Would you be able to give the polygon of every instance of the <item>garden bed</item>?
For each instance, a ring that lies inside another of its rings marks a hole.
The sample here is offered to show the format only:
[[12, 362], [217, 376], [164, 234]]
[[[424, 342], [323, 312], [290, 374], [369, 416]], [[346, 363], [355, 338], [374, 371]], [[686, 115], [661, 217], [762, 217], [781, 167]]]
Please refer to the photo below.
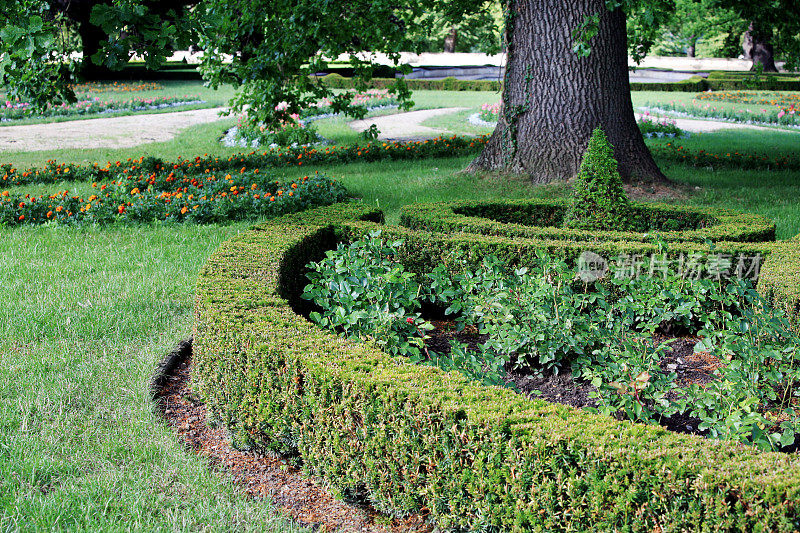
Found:
[[738, 213], [726, 210], [649, 203], [633, 205], [633, 219], [636, 231], [589, 231], [561, 227], [568, 203], [557, 200], [512, 200], [507, 201], [479, 201], [405, 206], [401, 216], [401, 223], [410, 228], [438, 232], [459, 232], [554, 240], [595, 241], [628, 241], [651, 242], [655, 231], [663, 241], [686, 242], [724, 241], [735, 242], [755, 242], [775, 240], [775, 224], [760, 215]]
[[[575, 526], [636, 531], [696, 529], [792, 531], [800, 527], [800, 460], [795, 457], [634, 424], [524, 397], [509, 390], [474, 383], [458, 373], [409, 364], [362, 343], [349, 342], [313, 326], [299, 314], [309, 310], [300, 297], [305, 263], [319, 259], [339, 241], [350, 241], [378, 228], [379, 211], [350, 204], [318, 209], [260, 225], [223, 245], [211, 258], [199, 276], [195, 324], [197, 384], [210, 409], [238, 436], [264, 448], [299, 454], [305, 473], [322, 478], [341, 495], [368, 499], [379, 508], [399, 516], [424, 510], [440, 528], [520, 530], [534, 529], [565, 530]], [[520, 264], [544, 248], [574, 259], [588, 243], [472, 234], [443, 234], [400, 228], [382, 227], [385, 238], [404, 238], [409, 251], [406, 264], [435, 265], [444, 250], [462, 250], [472, 261], [491, 253]], [[767, 257], [763, 269], [777, 294], [797, 281], [784, 277], [771, 260], [778, 253], [796, 253], [794, 244], [762, 243], [717, 243], [717, 252], [758, 251]], [[598, 243], [607, 248], [647, 251], [653, 246], [642, 242]], [[677, 248], [708, 251], [705, 244], [684, 241]]]

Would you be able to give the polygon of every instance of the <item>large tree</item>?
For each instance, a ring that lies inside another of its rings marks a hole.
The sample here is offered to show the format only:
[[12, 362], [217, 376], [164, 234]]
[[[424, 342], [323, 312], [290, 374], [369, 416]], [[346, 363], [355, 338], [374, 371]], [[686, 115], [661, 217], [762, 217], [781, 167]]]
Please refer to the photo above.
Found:
[[[630, 97], [627, 64], [628, 50], [639, 56], [646, 52], [673, 6], [673, 0], [505, 0], [504, 5], [508, 59], [503, 93], [504, 109], [498, 126], [482, 154], [470, 165], [472, 169], [525, 174], [538, 183], [575, 176], [582, 153], [593, 130], [599, 125], [607, 132], [624, 178], [664, 179], [646, 147], [636, 125]], [[329, 88], [309, 75], [323, 70], [343, 53], [354, 63], [357, 78], [365, 83], [371, 76], [373, 57], [362, 50], [380, 52], [398, 62], [400, 52], [413, 48], [412, 27], [434, 8], [444, 21], [455, 22], [488, 11], [492, 3], [485, 0], [432, 1], [354, 0], [347, 2], [323, 0], [199, 0], [194, 8], [166, 20], [149, 5], [135, 0], [114, 0], [112, 5], [95, 7], [91, 19], [111, 37], [104, 50], [109, 64], [123, 63], [133, 50], [156, 65], [179, 36], [192, 39], [204, 51], [202, 72], [212, 86], [232, 82], [240, 87], [231, 105], [234, 111], [246, 110], [254, 119], [273, 124], [323, 96], [330, 96]], [[44, 92], [32, 84], [36, 76], [24, 77], [24, 66], [15, 63], [18, 72], [0, 71], [3, 82], [15, 82], [19, 94]], [[0, 0], [0, 6], [22, 6], [34, 13], [40, 4], [37, 0]], [[347, 94], [334, 97], [334, 108], [358, 116], [361, 111], [350, 107]], [[46, 57], [45, 65], [55, 64], [55, 58], [43, 53], [37, 42], [25, 55]], [[406, 101], [410, 95], [401, 79], [393, 90]], [[626, 29], [626, 15], [635, 15]]]

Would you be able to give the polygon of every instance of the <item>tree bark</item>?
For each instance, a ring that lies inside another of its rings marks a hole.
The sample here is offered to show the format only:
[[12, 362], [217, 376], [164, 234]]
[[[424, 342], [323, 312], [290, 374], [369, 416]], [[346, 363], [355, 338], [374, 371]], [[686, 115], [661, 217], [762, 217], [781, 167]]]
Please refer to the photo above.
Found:
[[697, 38], [694, 34], [690, 38], [690, 43], [687, 48], [686, 52], [686, 56], [690, 58], [695, 58], [696, 56], [696, 48]]
[[444, 42], [443, 51], [445, 53], [455, 53], [457, 41], [457, 27], [453, 26], [448, 34], [445, 38]]
[[[625, 180], [666, 181], [645, 144], [636, 122], [631, 100], [627, 56], [625, 15], [621, 10], [607, 11], [604, 0], [509, 0], [510, 15], [506, 25], [508, 47], [502, 111], [498, 124], [483, 152], [469, 165], [471, 170], [501, 171], [525, 175], [537, 183], [568, 179], [576, 175], [592, 132], [598, 126], [602, 127], [613, 146], [620, 173]], [[600, 14], [599, 34], [591, 40], [592, 51], [589, 57], [581, 58], [572, 49], [574, 41], [572, 32], [593, 14]]]
[[763, 67], [763, 72], [778, 72], [774, 59], [774, 49], [771, 43], [771, 32], [751, 22], [749, 28], [745, 34], [745, 43], [750, 44], [750, 58], [753, 61], [751, 70], [755, 70], [760, 63]]

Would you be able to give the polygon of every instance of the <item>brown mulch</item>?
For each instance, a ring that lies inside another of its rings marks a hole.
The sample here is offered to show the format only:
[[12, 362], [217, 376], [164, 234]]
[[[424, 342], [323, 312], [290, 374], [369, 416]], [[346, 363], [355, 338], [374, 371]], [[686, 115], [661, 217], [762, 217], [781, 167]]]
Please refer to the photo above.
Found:
[[417, 514], [402, 520], [380, 514], [369, 506], [344, 502], [336, 499], [315, 481], [303, 476], [300, 470], [275, 457], [264, 455], [254, 451], [240, 451], [232, 446], [223, 427], [209, 427], [206, 420], [206, 407], [192, 392], [190, 387], [191, 357], [187, 357], [173, 370], [163, 377], [160, 389], [156, 394], [156, 407], [190, 450], [209, 459], [212, 468], [228, 475], [250, 496], [270, 501], [300, 524], [321, 531], [396, 532], [429, 532], [433, 529]]
[[[524, 368], [506, 371], [505, 382], [513, 385], [521, 393], [529, 397], [579, 408], [595, 408], [598, 404], [592, 394], [597, 389], [587, 381], [573, 377], [569, 369], [562, 369], [561, 373], [536, 373]], [[701, 338], [690, 335], [672, 335], [656, 334], [652, 340], [658, 343], [667, 342], [669, 348], [659, 363], [661, 370], [665, 372], [675, 372], [677, 376], [675, 381], [676, 389], [669, 393], [674, 401], [683, 389], [695, 384], [703, 386], [714, 380], [714, 371], [725, 363], [707, 352], [694, 353], [694, 346]], [[455, 340], [468, 345], [471, 350], [477, 350], [479, 345], [485, 342], [489, 336], [479, 334], [475, 326], [469, 326], [459, 333], [452, 322], [441, 320], [431, 320], [436, 329], [429, 332], [428, 348], [438, 353], [450, 353], [449, 341]], [[660, 421], [661, 425], [673, 432], [703, 434], [698, 429], [700, 420], [685, 414], [677, 414]], [[620, 419], [625, 417], [620, 413]]]

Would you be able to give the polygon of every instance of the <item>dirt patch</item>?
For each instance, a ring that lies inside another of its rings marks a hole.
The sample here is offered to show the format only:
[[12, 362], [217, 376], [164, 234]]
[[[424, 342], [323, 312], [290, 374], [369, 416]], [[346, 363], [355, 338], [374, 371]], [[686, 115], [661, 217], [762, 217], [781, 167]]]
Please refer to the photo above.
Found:
[[[595, 408], [599, 405], [593, 395], [598, 389], [586, 381], [573, 377], [568, 367], [557, 374], [551, 372], [536, 374], [526, 369], [514, 370], [507, 368], [505, 381], [530, 398], [539, 399], [578, 408]], [[686, 335], [677, 337], [658, 334], [651, 339], [656, 343], [668, 342], [669, 348], [658, 365], [663, 372], [676, 372], [675, 388], [670, 394], [670, 398], [674, 400], [681, 394], [681, 390], [693, 384], [704, 385], [713, 380], [713, 371], [723, 365], [722, 361], [707, 353], [694, 353], [694, 346], [699, 341], [699, 337]], [[436, 328], [429, 333], [428, 349], [438, 353], [449, 353], [449, 343], [451, 339], [467, 344], [471, 350], [477, 350], [479, 345], [487, 341], [488, 336], [479, 334], [474, 326], [469, 326], [459, 333], [452, 322], [435, 320], [431, 322]], [[700, 434], [698, 430], [699, 419], [686, 415], [679, 414], [661, 420], [660, 424], [667, 429], [678, 432]], [[624, 413], [617, 413], [617, 419], [626, 419]]]
[[423, 126], [422, 122], [436, 116], [455, 113], [467, 109], [462, 107], [445, 108], [415, 111], [388, 115], [359, 120], [349, 123], [350, 127], [357, 131], [365, 131], [374, 123], [380, 132], [378, 139], [385, 140], [413, 140], [434, 137], [450, 132], [445, 130]]
[[218, 115], [225, 108], [213, 108], [186, 111], [101, 118], [42, 124], [10, 126], [0, 127], [0, 151], [34, 151], [68, 149], [117, 148], [132, 147], [147, 143], [168, 141], [174, 137], [182, 130], [195, 125], [218, 121], [224, 119]]
[[300, 524], [322, 531], [397, 532], [432, 532], [421, 516], [414, 515], [403, 520], [396, 519], [377, 513], [372, 507], [337, 500], [320, 485], [302, 475], [300, 471], [280, 458], [249, 451], [237, 450], [231, 445], [223, 428], [208, 426], [206, 406], [192, 393], [190, 385], [191, 357], [167, 365], [165, 373], [154, 380], [158, 389], [155, 393], [157, 408], [190, 450], [207, 458], [213, 468], [229, 475], [250, 496], [271, 501]]

